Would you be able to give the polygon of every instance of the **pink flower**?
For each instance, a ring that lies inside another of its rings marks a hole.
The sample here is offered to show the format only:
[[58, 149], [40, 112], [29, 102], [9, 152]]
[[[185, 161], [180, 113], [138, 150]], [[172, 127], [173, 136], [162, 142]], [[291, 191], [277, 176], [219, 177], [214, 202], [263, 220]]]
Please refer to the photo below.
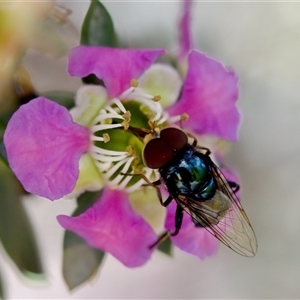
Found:
[[[68, 72], [73, 76], [84, 77], [92, 73], [104, 81], [105, 87], [97, 86], [83, 86], [77, 93], [76, 106], [70, 113], [63, 107], [43, 97], [39, 97], [24, 105], [13, 115], [7, 127], [4, 138], [9, 164], [27, 191], [54, 200], [69, 194], [104, 188], [103, 194], [98, 201], [81, 215], [76, 217], [58, 216], [58, 220], [63, 228], [76, 232], [92, 246], [109, 252], [129, 268], [143, 265], [150, 258], [152, 251], [148, 246], [154, 243], [157, 237], [156, 232], [165, 221], [165, 229], [171, 229], [174, 225], [174, 203], [169, 205], [166, 212], [160, 205], [155, 193], [149, 192], [149, 188], [142, 188], [144, 180], [135, 176], [127, 176], [122, 173], [134, 173], [135, 169], [141, 170], [150, 179], [157, 179], [158, 173], [146, 167], [143, 163], [142, 157], [143, 143], [127, 130], [128, 125], [139, 128], [147, 128], [149, 119], [161, 128], [178, 124], [184, 114], [188, 114], [189, 118], [184, 124], [184, 129], [198, 136], [200, 142], [210, 136], [219, 139], [236, 140], [240, 118], [236, 103], [238, 97], [237, 78], [233, 72], [225, 68], [222, 64], [198, 51], [188, 49], [191, 42], [184, 37], [189, 34], [189, 23], [183, 18], [181, 29], [183, 35], [179, 60], [187, 59], [188, 69], [183, 79], [173, 67], [153, 62], [166, 52], [162, 49], [145, 50], [127, 49], [119, 49], [91, 46], [78, 46], [70, 52]], [[185, 215], [182, 230], [172, 240], [176, 246], [201, 258], [214, 254], [217, 248], [217, 241], [204, 229], [195, 227], [189, 217]], [[191, 7], [187, 4], [183, 15], [187, 16]]]
[[121, 261], [128, 267], [136, 267], [142, 265], [150, 258], [152, 251], [148, 247], [150, 243], [154, 243], [157, 239], [156, 235], [148, 223], [139, 215], [135, 213], [128, 201], [128, 195], [124, 192], [105, 188], [101, 199], [91, 208], [81, 215], [76, 217], [72, 217], [61, 215], [57, 217], [58, 221], [65, 229], [74, 231], [81, 236], [92, 246], [103, 250], [111, 254]]
[[[92, 116], [86, 121], [83, 116], [89, 112], [84, 106], [85, 112], [81, 114], [81, 118], [77, 124], [72, 120], [72, 116], [65, 108], [50, 100], [42, 97], [38, 97], [20, 108], [11, 118], [4, 135], [4, 141], [10, 166], [27, 191], [53, 200], [60, 198], [72, 192], [74, 188], [79, 175], [79, 159], [83, 154], [88, 152], [91, 146], [91, 142], [89, 123]], [[131, 79], [139, 77], [156, 59], [159, 55], [163, 54], [165, 50], [136, 50], [114, 49], [99, 47], [80, 46], [70, 51], [69, 70], [70, 75], [76, 75], [83, 78], [87, 74], [95, 73], [106, 82], [108, 95], [119, 94], [129, 88]], [[100, 90], [98, 102], [104, 101], [108, 98], [105, 89]], [[97, 103], [92, 107], [96, 114], [102, 109], [101, 103]], [[79, 99], [81, 107], [88, 104], [88, 99]]]

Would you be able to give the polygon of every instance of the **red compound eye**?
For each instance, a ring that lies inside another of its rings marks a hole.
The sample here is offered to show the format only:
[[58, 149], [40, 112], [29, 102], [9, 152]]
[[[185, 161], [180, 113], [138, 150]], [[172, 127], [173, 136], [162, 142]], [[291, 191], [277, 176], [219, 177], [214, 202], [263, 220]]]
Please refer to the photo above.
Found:
[[166, 128], [160, 131], [160, 138], [166, 142], [170, 147], [178, 151], [182, 149], [188, 143], [188, 139], [186, 134], [181, 130], [177, 128]]
[[153, 169], [158, 169], [162, 167], [170, 161], [174, 156], [174, 152], [172, 148], [163, 140], [159, 138], [155, 138], [155, 139], [150, 140], [146, 145], [144, 149], [143, 156], [145, 165], [150, 168]]

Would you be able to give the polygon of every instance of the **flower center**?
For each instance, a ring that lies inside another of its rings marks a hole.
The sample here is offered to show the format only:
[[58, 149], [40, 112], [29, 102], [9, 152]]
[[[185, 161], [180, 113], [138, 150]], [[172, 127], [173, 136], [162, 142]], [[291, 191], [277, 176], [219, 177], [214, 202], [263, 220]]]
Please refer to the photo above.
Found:
[[148, 168], [143, 164], [142, 155], [144, 144], [143, 140], [135, 135], [129, 130], [129, 126], [142, 130], [149, 127], [149, 122], [154, 123], [158, 126], [162, 126], [167, 121], [168, 117], [159, 102], [161, 96], [155, 95], [149, 95], [139, 88], [137, 80], [133, 79], [131, 82], [131, 87], [117, 98], [111, 99], [107, 105], [101, 109], [99, 113], [94, 119], [90, 128], [92, 144], [90, 148], [90, 153], [94, 160], [97, 167], [104, 177], [108, 185], [112, 188], [123, 189], [132, 192], [140, 188], [145, 182], [139, 174], [143, 174], [148, 178], [153, 181], [158, 179], [158, 172]]

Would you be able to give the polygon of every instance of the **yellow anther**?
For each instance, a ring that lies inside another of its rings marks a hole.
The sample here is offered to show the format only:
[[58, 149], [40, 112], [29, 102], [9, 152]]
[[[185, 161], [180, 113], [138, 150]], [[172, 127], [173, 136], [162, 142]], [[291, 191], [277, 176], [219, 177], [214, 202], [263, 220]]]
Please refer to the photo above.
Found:
[[138, 80], [134, 78], [130, 80], [132, 81], [130, 83], [131, 87], [135, 87], [134, 88], [138, 87]]
[[122, 125], [126, 131], [129, 127], [129, 124], [131, 119], [131, 115], [130, 111], [125, 111], [127, 112], [122, 115], [122, 116], [124, 120], [122, 123]]
[[149, 119], [148, 124], [151, 129], [151, 131], [153, 131], [155, 127], [155, 122], [154, 122], [150, 120]]
[[126, 147], [126, 151], [128, 156], [137, 157], [137, 155], [135, 149], [130, 145]]
[[102, 137], [103, 137], [103, 142], [106, 143], [110, 141], [110, 136], [106, 133], [104, 133]]
[[155, 102], [157, 102], [161, 100], [161, 96], [160, 95], [156, 95], [151, 99]]
[[189, 119], [189, 115], [185, 113], [183, 113], [180, 117], [182, 121], [187, 121]]

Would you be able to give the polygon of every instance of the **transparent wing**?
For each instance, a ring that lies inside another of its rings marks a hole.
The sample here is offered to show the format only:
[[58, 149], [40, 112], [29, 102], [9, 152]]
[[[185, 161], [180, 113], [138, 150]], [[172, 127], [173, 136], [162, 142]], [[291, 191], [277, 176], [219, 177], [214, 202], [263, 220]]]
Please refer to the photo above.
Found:
[[179, 205], [192, 217], [195, 224], [206, 229], [224, 244], [239, 254], [244, 256], [251, 257], [255, 255], [257, 251], [257, 240], [255, 234], [248, 218], [238, 199], [230, 187], [225, 177], [215, 164], [212, 161], [213, 173], [217, 183], [217, 191], [215, 195], [212, 199], [201, 202], [189, 197], [181, 195], [176, 199]]

